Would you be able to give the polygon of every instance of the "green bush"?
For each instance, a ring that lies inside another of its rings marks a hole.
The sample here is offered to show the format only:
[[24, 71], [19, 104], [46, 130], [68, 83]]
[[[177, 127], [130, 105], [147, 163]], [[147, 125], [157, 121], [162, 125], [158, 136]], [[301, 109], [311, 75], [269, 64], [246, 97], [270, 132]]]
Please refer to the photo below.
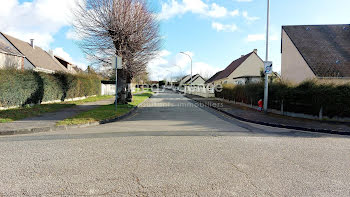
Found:
[[46, 101], [60, 100], [64, 101], [66, 99], [85, 96], [98, 95], [100, 94], [100, 81], [99, 77], [95, 75], [81, 74], [75, 75], [64, 73], [47, 74], [45, 73], [30, 71], [24, 71], [12, 69], [8, 69], [4, 70], [0, 70], [0, 107], [22, 106], [29, 104], [39, 104]]
[[[346, 84], [340, 85], [320, 83], [313, 81], [305, 81], [295, 86], [281, 82], [269, 83], [269, 108], [280, 110], [282, 102], [284, 110], [288, 112], [303, 113], [313, 115], [318, 115], [321, 107], [323, 108], [323, 115], [331, 117], [337, 116], [338, 117], [350, 117], [350, 84]], [[223, 92], [215, 92], [216, 97], [249, 104], [257, 105], [258, 100], [264, 97], [264, 83], [251, 83], [244, 85], [223, 85]]]

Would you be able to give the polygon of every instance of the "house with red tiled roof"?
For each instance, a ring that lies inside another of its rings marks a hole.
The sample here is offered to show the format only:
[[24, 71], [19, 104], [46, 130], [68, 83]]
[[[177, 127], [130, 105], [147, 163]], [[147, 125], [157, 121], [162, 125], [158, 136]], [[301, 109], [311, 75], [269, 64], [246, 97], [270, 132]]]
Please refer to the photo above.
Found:
[[256, 82], [261, 80], [260, 71], [264, 68], [264, 63], [262, 59], [258, 56], [256, 48], [254, 51], [242, 56], [239, 58], [235, 60], [223, 70], [218, 72], [208, 80], [207, 79], [206, 84], [212, 84], [216, 85], [221, 84], [221, 85], [226, 84], [244, 84], [248, 82]]
[[5, 44], [9, 46], [14, 53], [19, 54], [24, 57], [23, 62], [21, 66], [22, 69], [31, 69], [37, 71], [49, 73], [60, 72], [69, 72], [69, 70], [65, 67], [51, 54], [39, 47], [34, 45], [34, 41], [32, 38], [29, 43], [23, 41], [6, 34], [0, 32], [0, 41]]
[[298, 83], [308, 79], [333, 79], [350, 80], [350, 24], [342, 24], [338, 25], [311, 25], [289, 26], [282, 26], [282, 44], [281, 51], [282, 55], [281, 70], [281, 75], [283, 79], [293, 82]]

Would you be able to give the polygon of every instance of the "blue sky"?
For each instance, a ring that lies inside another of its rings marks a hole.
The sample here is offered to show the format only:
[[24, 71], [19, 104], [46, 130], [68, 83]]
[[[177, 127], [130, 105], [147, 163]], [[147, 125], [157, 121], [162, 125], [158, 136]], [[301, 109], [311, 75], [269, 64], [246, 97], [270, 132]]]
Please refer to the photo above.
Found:
[[[193, 57], [194, 72], [209, 76], [217, 71], [225, 68], [229, 63], [256, 48], [260, 57], [264, 59], [265, 53], [266, 8], [266, 0], [150, 0], [150, 7], [156, 12], [160, 20], [161, 34], [163, 39], [162, 48], [158, 57], [148, 64], [152, 79], [161, 79], [190, 73], [189, 58], [178, 53], [184, 50]], [[52, 49], [57, 54], [83, 67], [87, 66], [88, 62], [76, 44], [75, 36], [71, 29], [69, 11], [73, 5], [73, 0], [0, 0], [1, 5], [0, 10], [0, 31], [10, 34], [23, 40], [34, 38], [37, 44], [45, 49]], [[280, 38], [282, 25], [327, 24], [350, 24], [350, 0], [271, 0], [270, 60], [274, 61], [274, 71], [280, 71]]]

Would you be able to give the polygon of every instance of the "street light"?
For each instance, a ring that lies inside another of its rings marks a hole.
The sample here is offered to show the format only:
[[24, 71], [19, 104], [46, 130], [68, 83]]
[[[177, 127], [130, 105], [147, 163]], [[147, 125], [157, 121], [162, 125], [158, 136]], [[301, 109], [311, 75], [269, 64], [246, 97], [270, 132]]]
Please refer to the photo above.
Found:
[[192, 80], [192, 57], [188, 54], [184, 52], [180, 52], [180, 53], [185, 55], [189, 57], [191, 61], [191, 82]]
[[[266, 40], [266, 62], [268, 61], [269, 47], [269, 21], [270, 13], [269, 15], [270, 9], [270, 0], [267, 0], [267, 17]], [[264, 97], [264, 112], [267, 112], [268, 106], [268, 76], [269, 78], [268, 73], [265, 72], [265, 80]]]

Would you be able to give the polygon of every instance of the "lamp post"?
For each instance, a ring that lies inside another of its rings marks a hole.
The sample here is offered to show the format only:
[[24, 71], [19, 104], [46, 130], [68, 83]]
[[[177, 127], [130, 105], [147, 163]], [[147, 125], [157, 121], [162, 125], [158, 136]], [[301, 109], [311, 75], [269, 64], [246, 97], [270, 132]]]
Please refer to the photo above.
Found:
[[[266, 62], [268, 61], [269, 49], [269, 28], [270, 8], [270, 0], [267, 0], [267, 19], [266, 36], [266, 59], [265, 57]], [[269, 75], [266, 71], [265, 74], [265, 79], [264, 96], [264, 112], [267, 112], [268, 106], [268, 81]]]
[[184, 52], [180, 52], [180, 53], [185, 55], [189, 57], [191, 61], [191, 82], [192, 80], [192, 57], [188, 54]]

